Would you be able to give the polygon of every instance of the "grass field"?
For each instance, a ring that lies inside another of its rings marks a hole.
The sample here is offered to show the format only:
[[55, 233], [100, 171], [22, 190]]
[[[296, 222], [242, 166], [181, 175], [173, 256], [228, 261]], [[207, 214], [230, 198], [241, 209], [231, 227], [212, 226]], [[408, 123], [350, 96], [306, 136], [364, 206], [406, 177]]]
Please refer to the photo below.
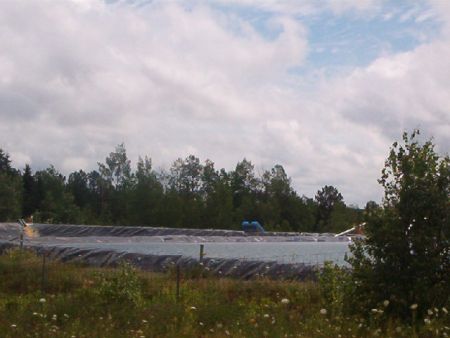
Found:
[[47, 261], [43, 272], [42, 258], [31, 253], [14, 250], [0, 256], [0, 337], [7, 337], [325, 337], [447, 337], [450, 333], [450, 317], [446, 308], [429, 310], [429, 315], [424, 321], [401, 324], [384, 317], [383, 307], [357, 317], [347, 317], [337, 310], [336, 304], [329, 304], [324, 296], [323, 286], [317, 283], [261, 280], [245, 281], [222, 279], [204, 275], [201, 271], [182, 272], [179, 297], [176, 296], [176, 271], [160, 274], [137, 271], [125, 263], [115, 269], [96, 268]]

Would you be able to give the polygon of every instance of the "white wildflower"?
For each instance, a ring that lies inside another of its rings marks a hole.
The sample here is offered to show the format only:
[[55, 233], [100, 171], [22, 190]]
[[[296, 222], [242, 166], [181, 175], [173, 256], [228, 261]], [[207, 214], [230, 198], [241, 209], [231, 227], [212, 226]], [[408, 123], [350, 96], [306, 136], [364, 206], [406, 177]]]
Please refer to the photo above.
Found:
[[288, 300], [290, 299], [284, 298], [281, 300], [282, 305], [283, 304], [289, 304], [290, 301]]
[[39, 301], [40, 303], [44, 304], [46, 301], [46, 299], [44, 298], [40, 298]]
[[416, 310], [418, 308], [418, 304], [416, 302], [414, 305], [413, 303], [410, 307], [411, 310]]
[[320, 314], [325, 315], [327, 314], [327, 310], [324, 308], [323, 307], [320, 311]]

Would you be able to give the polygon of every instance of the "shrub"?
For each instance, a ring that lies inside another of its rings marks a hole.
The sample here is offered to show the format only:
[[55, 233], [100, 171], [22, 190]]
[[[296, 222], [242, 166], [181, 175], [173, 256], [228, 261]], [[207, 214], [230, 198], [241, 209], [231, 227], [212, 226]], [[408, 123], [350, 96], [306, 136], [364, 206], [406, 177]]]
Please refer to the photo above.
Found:
[[344, 309], [344, 301], [351, 285], [349, 282], [350, 274], [348, 270], [333, 264], [332, 262], [325, 262], [325, 264], [319, 275], [319, 286], [323, 302], [322, 304], [331, 316], [338, 316], [342, 314]]
[[142, 301], [142, 286], [137, 272], [128, 262], [123, 262], [119, 264], [119, 269], [112, 277], [110, 276], [100, 275], [100, 282], [98, 290], [98, 294], [105, 302], [119, 304], [122, 306], [126, 307], [127, 305], [134, 306], [140, 305]]
[[384, 167], [379, 183], [386, 189], [382, 207], [366, 209], [365, 224], [366, 238], [355, 243], [351, 248], [352, 256], [349, 261], [353, 268], [352, 280], [355, 286], [352, 297], [355, 310], [376, 308], [379, 304], [388, 301], [390, 305], [386, 310], [401, 318], [409, 318], [412, 313], [410, 306], [417, 303], [417, 310], [413, 313], [421, 318], [429, 308], [448, 305], [450, 292], [450, 254], [449, 250], [450, 212], [450, 160], [448, 156], [442, 158], [435, 152], [433, 143], [429, 140], [422, 145], [417, 141], [419, 131], [414, 131], [410, 136], [403, 134], [403, 144], [394, 143]]

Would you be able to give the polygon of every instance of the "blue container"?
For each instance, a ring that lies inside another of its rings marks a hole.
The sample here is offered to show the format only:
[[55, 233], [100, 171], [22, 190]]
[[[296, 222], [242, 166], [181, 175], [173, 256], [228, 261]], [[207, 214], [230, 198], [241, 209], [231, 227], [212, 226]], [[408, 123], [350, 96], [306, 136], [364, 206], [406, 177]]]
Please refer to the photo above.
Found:
[[251, 223], [247, 221], [243, 221], [242, 224], [242, 229], [244, 232], [253, 233], [264, 233], [265, 231], [264, 229], [258, 221], [252, 221]]

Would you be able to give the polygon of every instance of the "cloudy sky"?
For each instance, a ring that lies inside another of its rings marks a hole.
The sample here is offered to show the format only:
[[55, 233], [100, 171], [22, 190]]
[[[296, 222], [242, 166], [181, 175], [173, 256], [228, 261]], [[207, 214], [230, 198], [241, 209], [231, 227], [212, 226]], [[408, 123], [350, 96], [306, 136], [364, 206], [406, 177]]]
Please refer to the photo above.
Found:
[[135, 161], [139, 155], [150, 155], [156, 168], [168, 168], [173, 160], [193, 154], [204, 160], [208, 158], [229, 170], [245, 157], [253, 162], [258, 172], [280, 163], [284, 166], [298, 193], [312, 197], [324, 184], [332, 184], [341, 191], [346, 202], [363, 206], [367, 200], [381, 200], [381, 190], [376, 182], [390, 145], [401, 137], [402, 132], [420, 128], [425, 139], [433, 136], [441, 154], [450, 151], [450, 1], [378, 0], [189, 0], [183, 1], [107, 0], [0, 0], [0, 147], [9, 153], [15, 166], [21, 168], [28, 162], [36, 170], [53, 164], [65, 174], [77, 169], [93, 170], [117, 144], [124, 142], [130, 158]]

